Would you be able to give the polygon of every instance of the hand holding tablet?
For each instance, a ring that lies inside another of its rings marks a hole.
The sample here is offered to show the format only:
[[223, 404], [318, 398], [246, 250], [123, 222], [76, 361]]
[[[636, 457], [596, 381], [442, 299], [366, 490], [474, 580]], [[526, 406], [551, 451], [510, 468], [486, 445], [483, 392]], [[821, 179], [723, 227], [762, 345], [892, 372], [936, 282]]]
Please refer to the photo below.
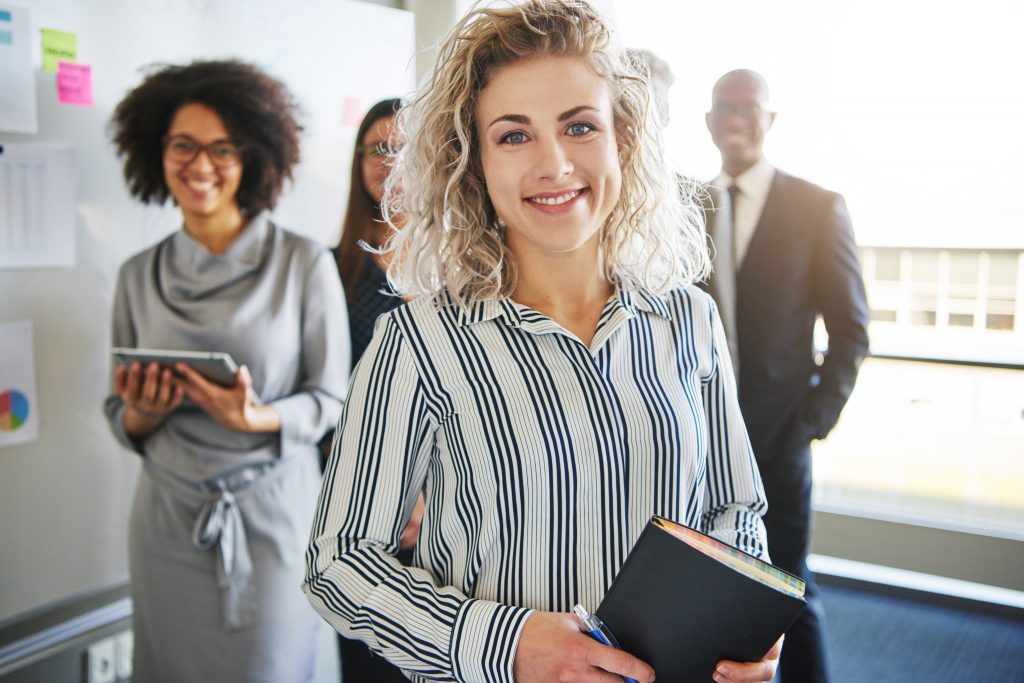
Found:
[[154, 362], [173, 371], [176, 363], [183, 363], [191, 367], [204, 377], [225, 387], [233, 387], [238, 367], [230, 355], [224, 352], [213, 352], [113, 347], [112, 354], [115, 364], [130, 367], [133, 362], [138, 361], [144, 367]]

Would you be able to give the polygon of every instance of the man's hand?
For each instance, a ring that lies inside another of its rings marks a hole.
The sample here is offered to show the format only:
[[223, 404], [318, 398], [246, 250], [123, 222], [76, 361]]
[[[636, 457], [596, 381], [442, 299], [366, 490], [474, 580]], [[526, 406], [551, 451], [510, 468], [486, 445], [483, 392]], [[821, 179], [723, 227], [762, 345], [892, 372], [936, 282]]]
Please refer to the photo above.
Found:
[[651, 683], [654, 679], [654, 670], [644, 662], [625, 652], [599, 643], [581, 631], [574, 615], [566, 613], [535, 612], [527, 620], [517, 647], [514, 664], [514, 678], [517, 683], [585, 682], [602, 683], [623, 683], [623, 675], [642, 683]]

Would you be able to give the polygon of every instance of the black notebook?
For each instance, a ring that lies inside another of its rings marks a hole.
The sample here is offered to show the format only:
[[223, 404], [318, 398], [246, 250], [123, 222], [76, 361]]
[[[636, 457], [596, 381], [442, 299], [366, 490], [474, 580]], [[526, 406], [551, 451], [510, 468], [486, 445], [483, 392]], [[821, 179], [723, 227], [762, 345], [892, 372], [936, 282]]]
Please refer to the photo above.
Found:
[[624, 650], [652, 665], [659, 683], [709, 682], [720, 659], [744, 662], [759, 661], [805, 608], [803, 580], [698, 531], [655, 516], [643, 531], [596, 612]]

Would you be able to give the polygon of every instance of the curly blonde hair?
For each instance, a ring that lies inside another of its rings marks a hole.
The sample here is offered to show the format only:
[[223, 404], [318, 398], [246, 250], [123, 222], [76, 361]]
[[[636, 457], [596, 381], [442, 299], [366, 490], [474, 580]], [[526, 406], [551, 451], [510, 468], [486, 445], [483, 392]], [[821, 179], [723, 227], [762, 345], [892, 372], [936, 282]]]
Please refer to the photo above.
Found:
[[446, 290], [460, 306], [511, 295], [516, 283], [516, 266], [505, 241], [504, 229], [489, 198], [482, 170], [475, 115], [479, 95], [496, 69], [519, 60], [541, 56], [585, 57], [610, 86], [622, 177], [621, 194], [601, 233], [601, 250], [608, 280], [658, 294], [705, 277], [709, 268], [702, 213], [696, 198], [703, 189], [674, 175], [662, 153], [661, 131], [653, 108], [647, 66], [616, 47], [605, 20], [584, 0], [528, 0], [500, 7], [475, 5], [452, 31], [442, 45], [432, 74], [398, 113], [397, 126], [401, 146], [393, 160], [394, 168], [386, 184], [383, 213], [395, 229], [383, 251], [392, 253], [388, 276], [397, 291], [406, 296], [432, 295]]

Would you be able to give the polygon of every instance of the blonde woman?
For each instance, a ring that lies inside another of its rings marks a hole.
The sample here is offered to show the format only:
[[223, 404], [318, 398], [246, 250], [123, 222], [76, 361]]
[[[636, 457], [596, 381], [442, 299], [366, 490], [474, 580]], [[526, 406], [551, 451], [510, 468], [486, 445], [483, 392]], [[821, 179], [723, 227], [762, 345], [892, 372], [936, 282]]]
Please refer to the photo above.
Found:
[[[305, 591], [317, 610], [343, 634], [361, 639], [419, 681], [621, 681], [623, 676], [649, 683], [657, 672], [630, 654], [600, 645], [581, 633], [569, 611], [576, 601], [596, 607], [652, 513], [683, 521], [756, 555], [765, 556], [764, 497], [738, 406], [722, 328], [711, 300], [690, 284], [709, 268], [695, 202], [681, 200], [673, 176], [659, 153], [659, 133], [645, 78], [613, 47], [605, 22], [582, 0], [535, 0], [502, 8], [476, 8], [462, 20], [441, 50], [433, 76], [398, 115], [401, 147], [385, 198], [384, 215], [402, 213], [406, 220], [390, 242], [390, 277], [400, 292], [415, 299], [382, 317], [355, 375], [328, 465], [307, 560]], [[721, 662], [718, 681], [766, 681], [774, 675], [780, 644], [759, 663]], [[412, 567], [402, 567], [393, 556], [420, 490], [427, 500]]]

